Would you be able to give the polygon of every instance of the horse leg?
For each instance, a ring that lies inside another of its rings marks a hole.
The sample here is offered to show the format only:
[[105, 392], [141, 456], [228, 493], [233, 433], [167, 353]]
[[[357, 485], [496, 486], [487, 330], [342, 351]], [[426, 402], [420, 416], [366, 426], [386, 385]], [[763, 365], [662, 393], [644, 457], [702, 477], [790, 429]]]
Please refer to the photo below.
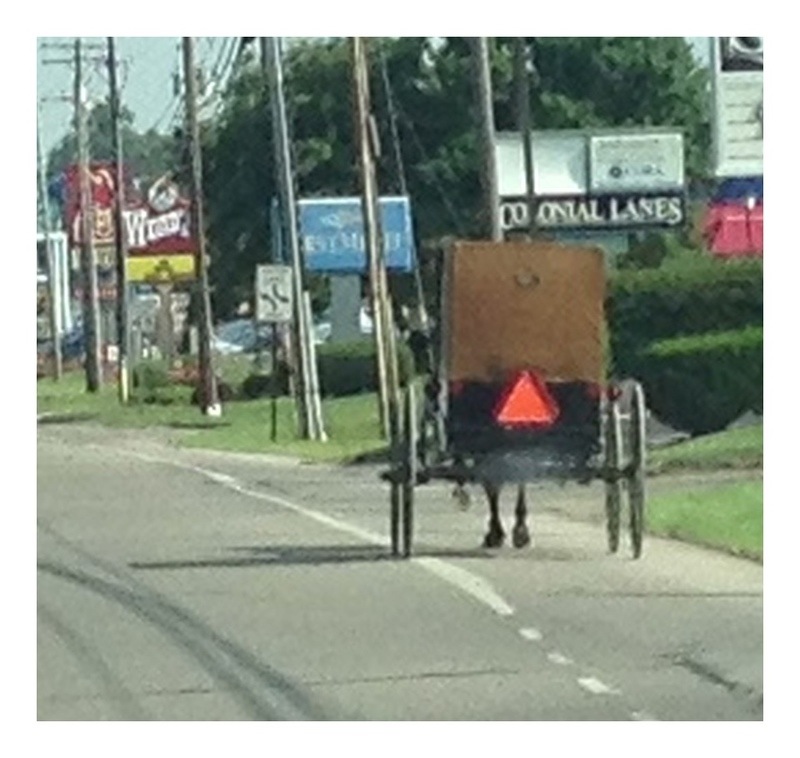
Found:
[[490, 512], [489, 526], [489, 530], [485, 536], [483, 545], [487, 548], [494, 548], [501, 547], [505, 539], [505, 535], [499, 513], [499, 505], [500, 487], [496, 485], [488, 483], [484, 483], [483, 487], [488, 499]]
[[515, 523], [512, 534], [513, 547], [520, 548], [527, 546], [531, 541], [530, 535], [526, 524], [527, 510], [525, 484], [521, 483], [518, 487], [517, 499], [515, 511]]

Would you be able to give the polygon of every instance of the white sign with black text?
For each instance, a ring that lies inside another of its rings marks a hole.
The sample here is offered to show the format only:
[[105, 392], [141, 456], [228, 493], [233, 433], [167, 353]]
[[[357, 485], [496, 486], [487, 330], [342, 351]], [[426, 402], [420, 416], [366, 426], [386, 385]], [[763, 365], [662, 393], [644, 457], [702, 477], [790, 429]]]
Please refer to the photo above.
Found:
[[712, 111], [711, 115], [714, 175], [720, 177], [763, 176], [763, 37], [711, 37], [710, 42], [710, 56], [712, 80]]
[[646, 192], [655, 193], [664, 191], [681, 190], [684, 185], [684, 153], [683, 136], [680, 132], [670, 133], [653, 132], [653, 133], [612, 135], [592, 135], [589, 140], [590, 181], [589, 194], [632, 192]]
[[256, 266], [256, 321], [263, 323], [286, 323], [292, 320], [293, 309], [292, 270], [289, 266], [264, 264]]
[[[535, 199], [536, 229], [596, 229], [660, 227], [678, 227], [685, 222], [685, 200], [682, 193], [664, 193], [655, 195], [636, 194], [562, 197], [539, 197]], [[526, 198], [504, 198], [500, 207], [502, 228], [506, 231], [531, 229], [529, 207]]]

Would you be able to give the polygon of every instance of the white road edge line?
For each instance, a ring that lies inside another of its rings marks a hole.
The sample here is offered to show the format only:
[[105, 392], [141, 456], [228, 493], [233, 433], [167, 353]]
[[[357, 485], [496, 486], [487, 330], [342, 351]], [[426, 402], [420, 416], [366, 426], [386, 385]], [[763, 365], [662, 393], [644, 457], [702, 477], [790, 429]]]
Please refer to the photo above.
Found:
[[[229, 475], [200, 467], [162, 460], [141, 454], [136, 454], [140, 459], [156, 463], [165, 463], [199, 473], [219, 484], [230, 488], [242, 494], [275, 504], [335, 529], [374, 545], [390, 547], [390, 540], [381, 535], [292, 502], [282, 497], [246, 488]], [[436, 557], [411, 557], [411, 562], [419, 566], [487, 606], [498, 615], [506, 617], [514, 614], [514, 608], [503, 599], [486, 580]]]

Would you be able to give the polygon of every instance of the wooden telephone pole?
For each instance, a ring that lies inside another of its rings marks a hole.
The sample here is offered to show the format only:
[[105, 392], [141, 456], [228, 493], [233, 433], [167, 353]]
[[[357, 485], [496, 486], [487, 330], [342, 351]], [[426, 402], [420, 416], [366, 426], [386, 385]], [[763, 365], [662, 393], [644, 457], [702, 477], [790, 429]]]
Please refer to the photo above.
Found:
[[83, 286], [83, 324], [86, 354], [85, 365], [87, 391], [98, 392], [102, 384], [102, 368], [100, 350], [100, 323], [96, 251], [94, 247], [94, 210], [90, 184], [88, 144], [87, 112], [82, 82], [82, 51], [80, 38], [76, 38], [74, 44], [74, 103], [78, 150], [78, 169], [80, 186], [81, 250], [81, 262]]
[[399, 378], [391, 302], [388, 286], [384, 245], [380, 225], [380, 214], [375, 159], [378, 154], [377, 130], [371, 111], [367, 55], [363, 38], [352, 37], [352, 50], [356, 142], [361, 181], [363, 211], [373, 319], [373, 325], [378, 365], [380, 410], [383, 434], [394, 444], [399, 439]]
[[183, 60], [185, 91], [187, 133], [191, 158], [191, 173], [190, 188], [192, 237], [197, 245], [197, 270], [200, 293], [199, 357], [200, 371], [200, 407], [203, 414], [211, 416], [219, 416], [221, 411], [216, 380], [213, 367], [211, 345], [212, 320], [208, 279], [202, 186], [202, 163], [197, 106], [197, 83], [194, 50], [194, 39], [190, 37], [183, 37]]
[[107, 41], [110, 107], [113, 136], [113, 160], [115, 172], [114, 224], [115, 228], [117, 307], [116, 311], [118, 346], [118, 390], [120, 403], [128, 403], [129, 395], [129, 345], [130, 341], [128, 317], [127, 244], [123, 221], [123, 213], [125, 205], [125, 188], [124, 179], [119, 95], [117, 83], [117, 65], [114, 37], [108, 37]]
[[475, 71], [480, 138], [482, 171], [481, 172], [484, 195], [484, 210], [486, 214], [486, 230], [491, 241], [502, 241], [503, 237], [500, 218], [499, 196], [495, 150], [495, 136], [490, 63], [488, 39], [483, 37], [472, 38], [473, 59]]
[[517, 126], [522, 140], [524, 168], [526, 183], [526, 196], [529, 224], [529, 236], [534, 237], [536, 233], [536, 211], [533, 164], [530, 104], [530, 70], [532, 64], [525, 37], [517, 37], [514, 41], [514, 77], [516, 82], [517, 100]]

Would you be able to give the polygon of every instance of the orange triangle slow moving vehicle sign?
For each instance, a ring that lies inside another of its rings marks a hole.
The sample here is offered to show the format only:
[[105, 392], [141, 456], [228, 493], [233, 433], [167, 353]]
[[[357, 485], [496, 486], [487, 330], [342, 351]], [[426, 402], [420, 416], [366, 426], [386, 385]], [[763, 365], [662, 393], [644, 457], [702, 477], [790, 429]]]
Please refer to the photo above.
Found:
[[518, 376], [508, 392], [506, 392], [495, 414], [497, 423], [507, 426], [522, 426], [526, 425], [549, 426], [556, 420], [559, 414], [559, 409], [543, 382], [535, 375], [525, 371]]

